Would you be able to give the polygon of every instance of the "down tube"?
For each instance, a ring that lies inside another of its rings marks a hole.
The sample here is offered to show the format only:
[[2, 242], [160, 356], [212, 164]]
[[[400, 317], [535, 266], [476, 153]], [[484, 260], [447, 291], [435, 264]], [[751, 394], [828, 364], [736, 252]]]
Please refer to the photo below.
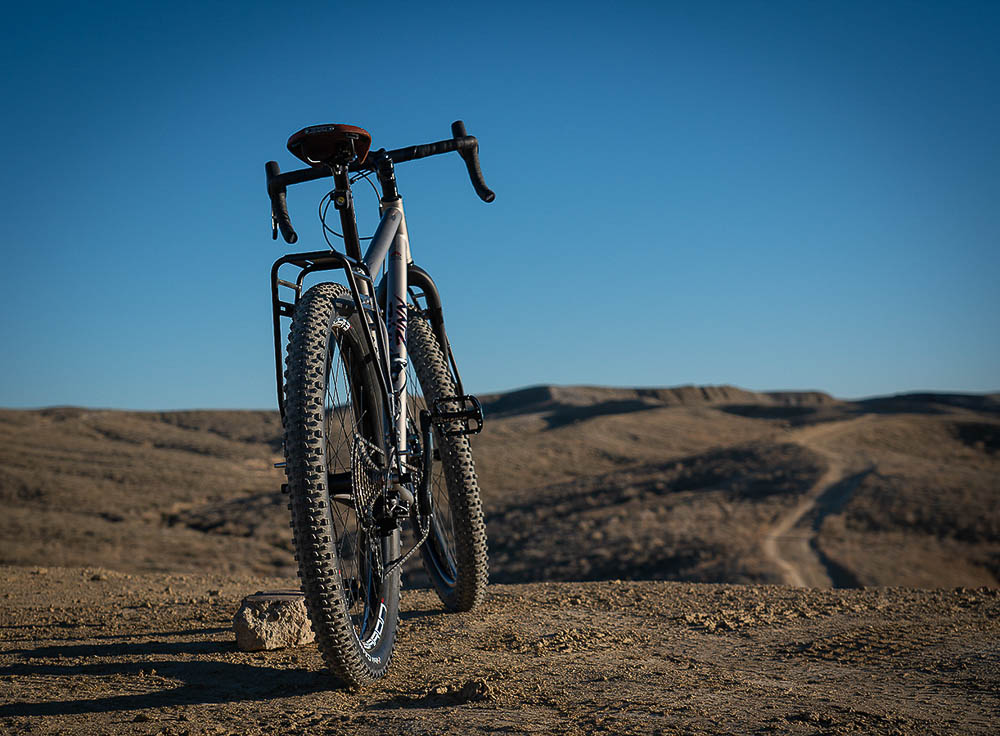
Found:
[[407, 330], [407, 273], [410, 259], [408, 237], [405, 220], [403, 215], [401, 201], [393, 203], [393, 208], [399, 208], [400, 220], [389, 255], [387, 278], [389, 301], [387, 305], [390, 349], [390, 372], [397, 413], [395, 418], [396, 438], [400, 472], [404, 472], [407, 450], [407, 404], [406, 400], [407, 360], [406, 334]]

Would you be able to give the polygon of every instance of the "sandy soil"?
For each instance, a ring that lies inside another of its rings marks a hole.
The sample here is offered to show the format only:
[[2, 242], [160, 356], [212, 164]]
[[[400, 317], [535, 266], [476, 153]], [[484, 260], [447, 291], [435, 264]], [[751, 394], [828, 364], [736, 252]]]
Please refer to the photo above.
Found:
[[447, 616], [429, 591], [407, 591], [397, 656], [390, 676], [363, 692], [341, 691], [322, 671], [315, 647], [247, 654], [237, 651], [229, 623], [241, 597], [258, 589], [294, 586], [294, 579], [122, 573], [99, 569], [0, 567], [0, 733], [131, 734], [438, 734], [442, 733], [843, 734], [993, 734], [1000, 715], [1000, 592], [995, 589], [932, 591], [902, 589], [806, 590], [784, 587], [617, 581], [493, 586], [481, 611]]

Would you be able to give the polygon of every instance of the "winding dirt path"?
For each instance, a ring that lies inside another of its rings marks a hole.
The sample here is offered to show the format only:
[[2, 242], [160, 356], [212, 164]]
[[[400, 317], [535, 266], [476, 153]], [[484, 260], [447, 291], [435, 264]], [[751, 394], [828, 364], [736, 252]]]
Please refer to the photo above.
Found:
[[[871, 420], [870, 414], [856, 418], [812, 426], [792, 432], [787, 439], [823, 456], [827, 462], [827, 470], [805, 494], [794, 508], [777, 519], [762, 539], [761, 546], [764, 555], [781, 571], [784, 583], [795, 587], [828, 588], [834, 585], [828, 572], [812, 545], [824, 511], [820, 502], [825, 497], [838, 496], [843, 503], [853, 487], [843, 487], [864, 463], [857, 458], [846, 459], [823, 445], [823, 441], [852, 429]], [[819, 507], [820, 516], [816, 520], [802, 521]]]

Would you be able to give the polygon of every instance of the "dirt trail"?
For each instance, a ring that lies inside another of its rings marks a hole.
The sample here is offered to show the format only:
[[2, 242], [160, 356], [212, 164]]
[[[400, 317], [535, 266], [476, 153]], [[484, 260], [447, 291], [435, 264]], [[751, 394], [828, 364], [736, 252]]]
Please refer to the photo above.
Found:
[[242, 596], [257, 589], [284, 589], [297, 584], [294, 579], [195, 575], [130, 575], [97, 569], [0, 568], [0, 734], [223, 736], [278, 734], [350, 734], [354, 736], [525, 733], [558, 736], [585, 734], [888, 734], [995, 734], [1000, 706], [1000, 590], [929, 591], [900, 589], [807, 590], [784, 587], [621, 581], [490, 586], [485, 604], [472, 613], [448, 615], [430, 590], [405, 592], [400, 637], [389, 677], [359, 692], [345, 691], [325, 673], [316, 646], [256, 653], [237, 651], [230, 623]]
[[[824, 446], [823, 441], [870, 421], [870, 414], [858, 418], [812, 426], [791, 433], [787, 439], [823, 456], [827, 462], [827, 470], [791, 510], [777, 519], [764, 536], [761, 545], [764, 556], [781, 570], [785, 583], [795, 587], [830, 588], [834, 584], [825, 566], [813, 547], [813, 539], [825, 513], [822, 500], [835, 496], [841, 502], [846, 500], [860, 476], [853, 480], [851, 476], [870, 463], [859, 457], [846, 458]], [[815, 511], [820, 515], [814, 519], [806, 519]]]

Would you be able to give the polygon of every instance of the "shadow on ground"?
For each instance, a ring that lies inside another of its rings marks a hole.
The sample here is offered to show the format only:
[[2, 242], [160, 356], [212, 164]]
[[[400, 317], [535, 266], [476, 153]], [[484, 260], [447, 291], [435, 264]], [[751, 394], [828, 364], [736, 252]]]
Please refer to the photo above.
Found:
[[[89, 658], [136, 657], [151, 655], [213, 655], [236, 651], [234, 643], [211, 640], [183, 642], [157, 641], [138, 643], [72, 644], [24, 649], [17, 652], [24, 661], [0, 668], [0, 678], [73, 677], [79, 691], [88, 689], [87, 680], [102, 681], [124, 677], [135, 678], [149, 688], [149, 692], [93, 698], [82, 697], [42, 702], [11, 703], [0, 705], [0, 718], [22, 716], [26, 717], [128, 711], [178, 706], [229, 703], [312, 693], [337, 688], [337, 682], [322, 672], [249, 665], [222, 661], [99, 661], [83, 664], [77, 662], [64, 664], [51, 661], [71, 657]], [[188, 631], [165, 632], [168, 636], [187, 635]]]

